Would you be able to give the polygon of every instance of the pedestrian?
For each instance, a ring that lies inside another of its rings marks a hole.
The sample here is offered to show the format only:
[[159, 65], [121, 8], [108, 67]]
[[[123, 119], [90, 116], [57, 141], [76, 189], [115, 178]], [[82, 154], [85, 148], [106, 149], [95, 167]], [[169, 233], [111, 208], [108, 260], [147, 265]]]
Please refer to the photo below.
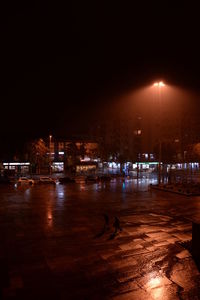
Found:
[[118, 231], [122, 231], [122, 229], [120, 225], [120, 221], [115, 215], [114, 224], [113, 222], [114, 232], [110, 235], [109, 240], [110, 240], [114, 239], [118, 232]]
[[115, 232], [116, 234], [118, 230], [122, 231], [122, 229], [120, 225], [120, 221], [115, 215], [115, 219], [113, 225], [113, 227], [115, 228]]

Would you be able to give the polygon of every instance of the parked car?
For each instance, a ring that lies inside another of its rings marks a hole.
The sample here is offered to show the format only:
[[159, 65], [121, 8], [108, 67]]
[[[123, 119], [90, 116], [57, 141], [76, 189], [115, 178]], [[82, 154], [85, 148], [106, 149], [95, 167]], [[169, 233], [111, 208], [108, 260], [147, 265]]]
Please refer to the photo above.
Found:
[[99, 177], [94, 175], [89, 175], [85, 178], [85, 182], [87, 183], [91, 183], [89, 182], [94, 183], [99, 182]]
[[75, 179], [68, 177], [61, 177], [63, 178], [59, 178], [59, 182], [60, 184], [75, 183]]
[[40, 177], [38, 183], [41, 184], [56, 184], [56, 180], [50, 177]]
[[17, 184], [22, 185], [26, 184], [33, 185], [34, 184], [34, 180], [26, 177], [20, 177], [17, 182]]

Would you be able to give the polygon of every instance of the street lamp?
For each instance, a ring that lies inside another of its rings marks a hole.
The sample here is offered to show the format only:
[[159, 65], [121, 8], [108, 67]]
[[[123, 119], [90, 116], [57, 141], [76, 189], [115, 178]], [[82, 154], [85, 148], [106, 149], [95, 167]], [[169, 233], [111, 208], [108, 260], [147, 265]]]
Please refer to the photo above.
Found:
[[162, 82], [164, 81], [159, 81], [161, 82], [156, 82], [152, 85], [158, 89], [159, 109], [159, 155], [158, 159], [159, 157], [158, 172], [158, 184], [160, 184], [161, 180], [161, 167], [162, 151], [162, 145], [161, 138], [162, 140], [161, 123], [161, 104], [162, 106], [161, 92], [162, 88], [166, 85]]
[[166, 85], [161, 81], [159, 82], [155, 82], [154, 85], [156, 87], [164, 87]]
[[51, 167], [51, 145], [52, 135], [49, 135], [49, 166], [50, 172], [49, 170], [51, 176], [51, 170], [52, 172]]

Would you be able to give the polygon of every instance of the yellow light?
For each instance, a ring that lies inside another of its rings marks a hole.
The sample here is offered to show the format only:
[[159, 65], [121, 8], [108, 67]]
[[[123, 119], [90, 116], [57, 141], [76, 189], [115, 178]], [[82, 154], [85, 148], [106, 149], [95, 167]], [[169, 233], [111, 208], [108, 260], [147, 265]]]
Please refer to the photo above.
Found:
[[159, 81], [161, 82], [155, 82], [153, 85], [153, 86], [158, 87], [164, 87], [166, 85], [162, 82], [164, 81]]
[[160, 286], [161, 282], [161, 281], [160, 277], [154, 277], [156, 278], [152, 278], [148, 281], [147, 286], [148, 289], [152, 289], [157, 287]]

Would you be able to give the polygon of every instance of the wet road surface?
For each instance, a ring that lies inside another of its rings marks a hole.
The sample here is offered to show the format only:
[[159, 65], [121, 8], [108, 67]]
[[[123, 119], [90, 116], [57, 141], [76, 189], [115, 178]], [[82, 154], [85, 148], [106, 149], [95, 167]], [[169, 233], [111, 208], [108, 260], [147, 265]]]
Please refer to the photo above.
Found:
[[187, 197], [169, 193], [150, 191], [146, 180], [128, 180], [124, 182], [119, 179], [107, 184], [87, 184], [83, 183], [51, 186], [51, 185], [24, 187], [0, 186], [0, 291], [2, 299], [118, 299], [122, 300], [131, 299], [200, 299], [200, 276], [195, 264], [189, 252], [182, 246], [182, 242], [191, 240], [192, 221], [200, 221], [200, 197]]

